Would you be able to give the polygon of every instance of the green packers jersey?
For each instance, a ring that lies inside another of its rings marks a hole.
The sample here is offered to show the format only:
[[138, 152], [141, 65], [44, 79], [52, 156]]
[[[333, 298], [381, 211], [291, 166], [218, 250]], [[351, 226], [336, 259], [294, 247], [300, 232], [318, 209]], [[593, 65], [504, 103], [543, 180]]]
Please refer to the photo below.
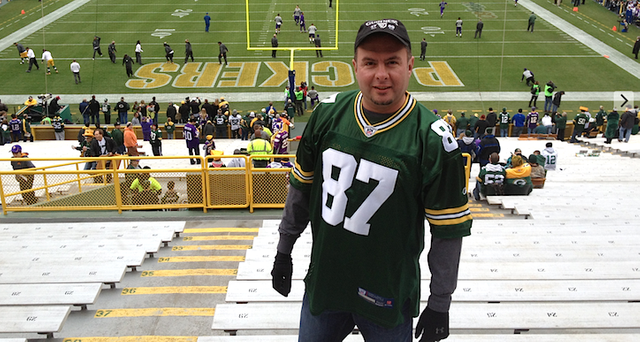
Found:
[[476, 179], [481, 185], [481, 193], [486, 196], [486, 187], [490, 185], [497, 184], [504, 184], [506, 174], [505, 169], [502, 165], [498, 164], [488, 164], [482, 167]]
[[433, 235], [440, 238], [469, 236], [472, 220], [467, 204], [465, 173], [461, 161], [460, 151], [448, 125], [419, 103], [408, 92], [402, 108], [381, 122], [373, 124], [366, 118], [362, 104], [362, 94], [356, 90], [335, 95], [323, 101], [317, 106], [306, 127], [298, 148], [295, 166], [291, 175], [291, 186], [309, 194], [313, 241], [311, 261], [305, 281], [311, 312], [316, 315], [327, 309], [354, 312], [386, 327], [393, 327], [403, 322], [402, 307], [408, 303], [414, 317], [419, 314], [420, 255], [424, 246], [424, 223], [426, 215]]
[[578, 131], [583, 131], [584, 129], [585, 124], [588, 122], [588, 117], [583, 113], [577, 114], [574, 120], [574, 125], [575, 123], [574, 129]]

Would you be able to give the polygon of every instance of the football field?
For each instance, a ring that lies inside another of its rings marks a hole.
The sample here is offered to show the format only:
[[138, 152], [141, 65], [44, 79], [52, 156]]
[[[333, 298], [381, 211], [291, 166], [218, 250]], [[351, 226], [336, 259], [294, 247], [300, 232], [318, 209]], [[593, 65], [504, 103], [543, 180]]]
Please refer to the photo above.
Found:
[[[88, 0], [43, 0], [41, 4], [25, 0], [14, 0], [0, 8], [0, 98], [6, 103], [21, 103], [29, 95], [48, 93], [61, 96], [64, 103], [77, 103], [92, 93], [116, 102], [122, 95], [133, 101], [157, 96], [160, 102], [179, 101], [185, 96], [198, 96], [212, 99], [224, 96], [241, 110], [254, 110], [270, 101], [281, 101], [290, 65], [296, 70], [296, 82], [305, 81], [324, 97], [336, 92], [358, 88], [352, 66], [353, 42], [359, 25], [367, 19], [398, 18], [408, 27], [416, 60], [409, 90], [428, 107], [483, 111], [490, 107], [526, 108], [530, 96], [529, 89], [520, 79], [524, 68], [532, 70], [541, 85], [551, 80], [565, 93], [563, 109], [574, 113], [578, 105], [613, 107], [620, 91], [632, 99], [640, 81], [640, 64], [632, 57], [631, 48], [640, 31], [635, 26], [625, 33], [611, 30], [617, 23], [616, 16], [596, 2], [589, 0], [576, 13], [566, 3], [556, 7], [552, 1], [521, 0], [516, 7], [513, 1], [448, 2], [441, 18], [438, 1], [334, 1], [333, 9], [328, 7], [328, 1], [286, 1], [252, 0], [244, 1], [166, 0], [110, 1]], [[321, 37], [324, 57], [318, 58], [306, 32], [301, 32], [293, 19], [293, 9], [300, 4], [308, 27], [314, 23]], [[17, 41], [33, 49], [41, 68], [26, 74], [27, 65], [20, 65], [17, 50], [12, 44]], [[134, 64], [134, 77], [128, 78], [121, 60], [126, 53], [135, 59], [134, 47], [137, 40], [141, 41], [143, 65]], [[40, 60], [43, 47], [51, 51], [60, 73], [47, 76]], [[280, 51], [272, 59], [270, 46], [275, 27], [274, 18], [279, 13], [285, 21], [278, 37]], [[74, 58], [80, 63], [82, 82], [76, 86], [68, 66]], [[218, 61], [218, 41], [228, 46], [228, 66]], [[185, 63], [185, 38], [192, 43], [195, 62]], [[92, 59], [93, 36], [100, 36], [102, 55]], [[116, 64], [109, 60], [106, 48], [113, 40], [116, 44]], [[428, 42], [426, 62], [418, 59], [422, 37]], [[165, 60], [164, 41], [174, 50], [174, 64]], [[537, 16], [534, 32], [526, 31], [528, 19], [533, 11]], [[459, 16], [463, 21], [463, 36], [455, 37], [455, 22]], [[478, 20], [484, 23], [481, 38], [473, 38]], [[204, 14], [212, 16], [209, 32], [205, 32]]]

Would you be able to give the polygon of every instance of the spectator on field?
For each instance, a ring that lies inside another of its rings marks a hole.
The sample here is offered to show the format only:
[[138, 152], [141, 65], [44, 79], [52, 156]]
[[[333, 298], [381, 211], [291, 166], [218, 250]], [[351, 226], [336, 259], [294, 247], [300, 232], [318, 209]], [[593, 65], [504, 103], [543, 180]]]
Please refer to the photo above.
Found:
[[316, 91], [313, 85], [308, 93], [308, 97], [310, 98], [310, 104], [313, 109], [314, 107], [314, 105], [318, 103], [319, 103], [319, 95], [317, 91], [317, 89]]
[[524, 68], [524, 71], [521, 78], [521, 82], [523, 82], [526, 78], [526, 84], [528, 87], [535, 82], [534, 75], [532, 71], [527, 69], [528, 68]]
[[456, 123], [456, 129], [455, 134], [456, 132], [456, 137], [460, 138], [462, 134], [464, 134], [467, 129], [468, 131], [469, 127], [469, 120], [465, 115], [465, 111], [461, 112], [461, 113], [459, 118], [457, 118]]
[[562, 97], [565, 93], [564, 91], [557, 91], [553, 97], [552, 102], [552, 112], [557, 112], [559, 107], [561, 103]]
[[479, 119], [478, 115], [479, 114], [475, 113], [474, 114], [470, 116], [468, 126], [469, 124], [469, 128], [467, 129], [473, 130], [471, 131], [475, 132], [475, 125]]
[[494, 152], [490, 156], [490, 163], [482, 167], [476, 179], [476, 186], [473, 191], [473, 195], [476, 200], [480, 200], [488, 195], [502, 195], [504, 191], [503, 189], [506, 172], [504, 167], [499, 164], [499, 154]]

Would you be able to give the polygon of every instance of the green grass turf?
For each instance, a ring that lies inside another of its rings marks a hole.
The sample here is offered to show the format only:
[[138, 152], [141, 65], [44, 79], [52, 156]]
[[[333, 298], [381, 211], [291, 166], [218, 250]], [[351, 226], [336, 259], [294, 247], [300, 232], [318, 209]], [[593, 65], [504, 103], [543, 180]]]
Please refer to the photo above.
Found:
[[[219, 82], [233, 80], [233, 72], [239, 72], [239, 68], [223, 67], [214, 86], [206, 88], [180, 88], [172, 86], [183, 65], [185, 39], [189, 39], [193, 46], [196, 62], [214, 62], [217, 66], [218, 40], [223, 41], [229, 49], [229, 62], [260, 62], [255, 84], [260, 85], [273, 74], [265, 62], [281, 62], [288, 67], [290, 58], [289, 52], [279, 50], [277, 59], [271, 59], [271, 51], [247, 51], [245, 1], [224, 2], [155, 0], [124, 1], [103, 1], [93, 0], [47, 27], [43, 35], [41, 30], [22, 41], [33, 48], [38, 58], [45, 43], [52, 52], [61, 74], [45, 76], [43, 70], [26, 74], [24, 65], [19, 65], [14, 46], [0, 52], [0, 71], [4, 82], [0, 83], [0, 94], [37, 94], [46, 92], [57, 94], [90, 94], [95, 93], [122, 94], [133, 102], [129, 93], [144, 94], [134, 96], [142, 97], [165, 93], [203, 93], [226, 94], [235, 107], [241, 111], [256, 110], [266, 104], [233, 101], [233, 92], [281, 92], [285, 84], [266, 87], [221, 87]], [[314, 77], [325, 76], [331, 80], [337, 79], [336, 70], [312, 71], [313, 64], [320, 61], [330, 61], [349, 67], [353, 53], [353, 40], [359, 26], [365, 19], [391, 17], [401, 19], [409, 30], [413, 43], [413, 54], [417, 57], [421, 38], [426, 37], [428, 42], [427, 61], [446, 61], [464, 86], [423, 86], [413, 76], [409, 90], [415, 92], [463, 91], [468, 92], [521, 91], [528, 95], [528, 88], [519, 81], [523, 67], [533, 70], [542, 84], [551, 79], [564, 91], [608, 91], [637, 88], [638, 79], [539, 18], [534, 34], [525, 32], [529, 11], [522, 6], [514, 7], [512, 1], [450, 2], [442, 19], [438, 14], [438, 1], [407, 1], [390, 6], [388, 1], [380, 0], [368, 1], [364, 8], [361, 1], [343, 0], [340, 4], [338, 51], [325, 51], [323, 60], [316, 58], [314, 51], [295, 51], [295, 62], [309, 62], [309, 82], [323, 95], [357, 88], [356, 82], [343, 86], [327, 86], [314, 82]], [[250, 38], [252, 47], [269, 47], [274, 30], [273, 18], [278, 11], [285, 21], [279, 36], [280, 47], [310, 47], [307, 34], [299, 32], [293, 21], [292, 12], [297, 2], [273, 2], [269, 0], [250, 0]], [[535, 2], [626, 55], [630, 55], [630, 39], [638, 34], [637, 28], [631, 28], [631, 32], [624, 34], [606, 28], [616, 23], [616, 16], [593, 1], [589, 0], [576, 14], [564, 4], [560, 9], [549, 1]], [[125, 86], [127, 79], [121, 60], [124, 54], [134, 55], [134, 46], [137, 39], [142, 41], [144, 63], [164, 62], [163, 41], [167, 41], [175, 51], [176, 72], [164, 72], [172, 78], [168, 85], [153, 89], [132, 89]], [[325, 1], [301, 3], [308, 25], [315, 23], [326, 47], [335, 46], [335, 10], [328, 9]], [[427, 103], [430, 108], [451, 108], [465, 111], [508, 108], [514, 110], [526, 106], [527, 102], [480, 101], [475, 102]], [[0, 10], [0, 22], [9, 22], [19, 4], [29, 4], [34, 10], [40, 3], [15, 0]], [[68, 67], [74, 57], [81, 63], [82, 85], [75, 85]], [[92, 61], [92, 37], [96, 34], [101, 36], [104, 57]], [[111, 40], [116, 40], [118, 61], [114, 66], [107, 58], [107, 46]], [[482, 39], [473, 39], [473, 33], [479, 16], [485, 23]], [[463, 38], [455, 38], [455, 21], [459, 15], [464, 21]], [[564, 102], [563, 107], [573, 111], [581, 104], [595, 109], [600, 103], [576, 103]], [[203, 15], [207, 10], [212, 18], [210, 33], [204, 33]], [[153, 37], [158, 29], [173, 29], [167, 37]], [[429, 63], [415, 60], [416, 69], [430, 67]], [[71, 0], [58, 0], [50, 9], [64, 5]], [[27, 21], [23, 20], [18, 25], [25, 26]], [[13, 30], [18, 24], [4, 29]], [[279, 103], [280, 95], [273, 101]]]
[[[19, 0], [13, 0], [0, 7], [0, 37], [4, 37], [14, 32], [35, 20], [40, 18], [43, 15], [47, 15], [72, 1], [73, 0], [44, 0], [40, 2], [39, 1]], [[23, 9], [26, 14], [20, 14]], [[15, 53], [17, 56], [17, 49]]]

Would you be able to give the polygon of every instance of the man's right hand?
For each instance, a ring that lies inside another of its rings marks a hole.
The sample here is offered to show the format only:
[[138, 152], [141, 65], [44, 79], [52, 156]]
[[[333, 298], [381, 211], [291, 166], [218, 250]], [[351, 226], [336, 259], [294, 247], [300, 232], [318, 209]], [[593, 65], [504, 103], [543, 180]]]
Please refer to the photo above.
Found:
[[285, 254], [277, 252], [274, 263], [273, 269], [271, 273], [272, 277], [272, 285], [275, 290], [283, 296], [287, 297], [291, 290], [292, 277], [293, 269], [292, 259], [290, 255]]

